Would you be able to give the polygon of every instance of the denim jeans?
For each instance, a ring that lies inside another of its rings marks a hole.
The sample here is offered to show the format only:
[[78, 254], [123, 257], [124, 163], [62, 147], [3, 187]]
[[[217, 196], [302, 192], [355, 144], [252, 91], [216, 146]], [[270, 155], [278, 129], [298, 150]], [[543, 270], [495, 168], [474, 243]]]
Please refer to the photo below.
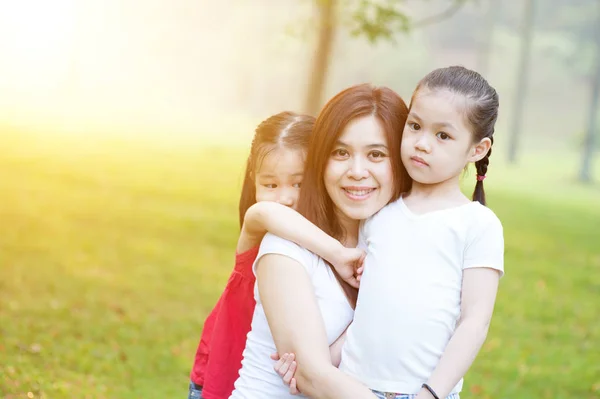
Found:
[[189, 390], [189, 394], [188, 399], [202, 399], [202, 389], [201, 387], [197, 387], [194, 383], [190, 381]]
[[[379, 399], [412, 399], [416, 398], [417, 394], [402, 394], [386, 392], [374, 391], [373, 392], [377, 397]], [[454, 393], [449, 395], [446, 399], [460, 399], [459, 395], [458, 393]]]

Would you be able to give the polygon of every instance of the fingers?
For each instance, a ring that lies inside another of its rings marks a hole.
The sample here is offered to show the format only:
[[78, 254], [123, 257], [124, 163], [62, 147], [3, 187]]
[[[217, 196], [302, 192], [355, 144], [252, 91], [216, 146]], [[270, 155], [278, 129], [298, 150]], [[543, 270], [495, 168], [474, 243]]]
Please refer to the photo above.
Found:
[[356, 278], [359, 283], [364, 271], [364, 261], [366, 257], [366, 253], [364, 251], [363, 253], [357, 264], [358, 266], [356, 269]]
[[285, 373], [284, 368], [285, 367], [285, 363], [287, 360], [287, 354], [284, 354], [284, 356], [280, 358], [279, 359], [275, 364], [274, 367], [274, 369], [278, 374], [281, 378]]
[[287, 371], [283, 377], [283, 380], [286, 385], [290, 385], [290, 390], [291, 388], [291, 381], [294, 377], [296, 371], [297, 365], [296, 361], [292, 361]]
[[278, 354], [274, 353], [269, 356], [274, 360], [278, 360], [274, 367], [275, 370], [278, 374], [282, 378], [284, 383], [289, 386], [289, 391], [291, 395], [297, 395], [301, 393], [297, 387], [297, 381], [294, 376], [297, 368], [297, 364], [295, 361], [295, 354], [285, 354], [280, 358]]
[[280, 358], [274, 366], [274, 369], [283, 380], [286, 385], [289, 385], [293, 376], [294, 376], [296, 369], [295, 355], [286, 353]]
[[364, 263], [364, 261], [366, 257], [366, 252], [363, 251], [361, 257], [359, 259], [359, 264], [362, 268], [362, 266]]
[[290, 382], [290, 388], [289, 390], [290, 394], [295, 395], [299, 394], [300, 392], [297, 388], [297, 383], [295, 378], [292, 378]]

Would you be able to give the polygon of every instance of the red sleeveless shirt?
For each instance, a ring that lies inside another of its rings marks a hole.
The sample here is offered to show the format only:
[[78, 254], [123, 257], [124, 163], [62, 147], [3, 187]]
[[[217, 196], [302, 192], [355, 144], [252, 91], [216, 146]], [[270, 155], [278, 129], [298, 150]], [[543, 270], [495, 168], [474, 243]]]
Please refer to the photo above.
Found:
[[252, 266], [258, 253], [259, 247], [255, 247], [247, 251], [236, 255], [235, 267], [220, 298], [205, 322], [200, 342], [198, 346], [191, 375], [192, 382], [203, 387], [202, 392], [203, 399], [228, 399], [234, 388], [234, 383], [238, 377], [246, 341], [246, 337], [251, 328], [252, 319], [255, 306], [254, 291], [255, 276], [252, 271]]

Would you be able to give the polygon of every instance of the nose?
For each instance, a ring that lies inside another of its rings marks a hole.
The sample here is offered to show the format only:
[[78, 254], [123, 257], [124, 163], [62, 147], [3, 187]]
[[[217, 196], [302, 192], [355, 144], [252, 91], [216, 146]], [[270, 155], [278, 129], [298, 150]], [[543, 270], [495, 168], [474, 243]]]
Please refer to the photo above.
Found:
[[294, 205], [294, 199], [295, 197], [292, 192], [288, 189], [282, 188], [279, 194], [277, 202], [281, 204], [286, 206], [291, 207]]
[[421, 134], [415, 143], [415, 148], [420, 151], [427, 153], [431, 152], [431, 147], [428, 138], [426, 134]]
[[368, 161], [362, 158], [364, 157], [353, 157], [350, 162], [351, 162], [347, 174], [351, 178], [357, 180], [361, 180], [366, 178], [370, 175], [367, 166]]

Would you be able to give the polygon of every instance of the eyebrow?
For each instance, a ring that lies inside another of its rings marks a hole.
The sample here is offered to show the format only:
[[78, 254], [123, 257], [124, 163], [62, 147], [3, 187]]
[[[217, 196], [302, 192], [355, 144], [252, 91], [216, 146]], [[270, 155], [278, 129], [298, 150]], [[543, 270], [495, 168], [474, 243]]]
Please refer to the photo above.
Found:
[[456, 131], [458, 130], [455, 126], [450, 123], [444, 122], [439, 122], [441, 123], [437, 123], [434, 125], [444, 128], [450, 128], [452, 130]]
[[[383, 148], [387, 149], [388, 148], [387, 145], [386, 145], [382, 143], [374, 143], [376, 144], [371, 144], [366, 146], [366, 148]], [[336, 140], [336, 145], [346, 147], [350, 147], [349, 145], [340, 140]]]
[[[275, 178], [278, 177], [272, 174], [260, 174], [259, 172], [258, 176], [264, 178]], [[299, 172], [292, 174], [292, 177], [301, 177], [303, 176], [303, 172]]]
[[423, 121], [422, 120], [418, 114], [417, 114], [413, 111], [412, 110], [409, 114], [409, 117], [411, 117], [419, 121]]
[[[448, 128], [452, 129], [456, 131], [458, 130], [455, 126], [450, 123], [446, 122], [437, 122], [439, 123], [434, 123], [434, 125], [444, 128]], [[422, 119], [416, 113], [412, 112], [408, 115], [422, 123]]]

